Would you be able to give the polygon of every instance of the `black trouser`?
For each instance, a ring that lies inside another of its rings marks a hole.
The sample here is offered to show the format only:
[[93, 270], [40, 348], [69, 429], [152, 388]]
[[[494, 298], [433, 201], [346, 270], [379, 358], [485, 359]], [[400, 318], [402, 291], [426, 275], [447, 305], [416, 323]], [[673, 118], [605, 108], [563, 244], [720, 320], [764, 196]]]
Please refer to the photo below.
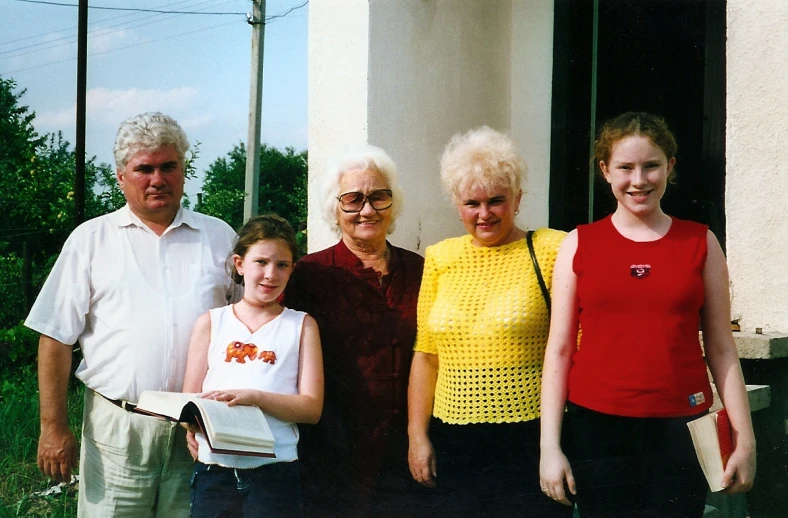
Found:
[[438, 478], [438, 493], [434, 509], [437, 516], [519, 516], [567, 518], [572, 516], [573, 508], [553, 501], [541, 492], [539, 481], [539, 420], [517, 423], [450, 425], [433, 418], [430, 430], [430, 436], [436, 451]]
[[706, 414], [706, 412], [690, 417], [660, 418], [643, 418], [618, 416], [600, 413], [569, 402], [564, 422], [564, 450], [569, 460], [578, 487], [577, 502], [578, 510], [582, 518], [605, 517], [702, 517], [704, 510], [708, 487], [697, 459], [686, 422]]

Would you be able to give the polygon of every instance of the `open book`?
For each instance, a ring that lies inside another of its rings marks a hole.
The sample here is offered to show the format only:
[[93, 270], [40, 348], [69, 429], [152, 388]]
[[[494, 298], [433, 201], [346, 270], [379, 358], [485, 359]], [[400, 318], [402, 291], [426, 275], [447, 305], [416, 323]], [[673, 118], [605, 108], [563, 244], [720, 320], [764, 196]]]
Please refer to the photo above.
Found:
[[721, 484], [727, 462], [734, 449], [733, 433], [726, 410], [724, 408], [716, 412], [711, 413], [687, 423], [690, 431], [697, 456], [712, 493], [724, 489]]
[[180, 422], [197, 423], [204, 435], [212, 452], [219, 453], [268, 457], [274, 457], [274, 438], [263, 412], [257, 406], [229, 406], [224, 402], [200, 398], [195, 394], [153, 391], [145, 391], [141, 394], [137, 407], [138, 411]]

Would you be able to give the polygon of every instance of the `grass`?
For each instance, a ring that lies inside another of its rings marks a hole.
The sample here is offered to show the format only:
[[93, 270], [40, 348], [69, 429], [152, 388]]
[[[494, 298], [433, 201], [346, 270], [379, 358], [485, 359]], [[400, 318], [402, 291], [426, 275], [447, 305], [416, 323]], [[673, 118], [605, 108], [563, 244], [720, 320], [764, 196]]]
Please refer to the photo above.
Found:
[[[38, 439], [40, 430], [37, 380], [33, 366], [26, 366], [12, 375], [7, 375], [0, 383], [0, 474], [0, 517], [15, 517], [19, 516], [63, 518], [76, 516], [77, 494], [73, 486], [57, 496], [36, 496], [32, 493], [45, 490], [54, 485], [38, 468], [36, 461]], [[73, 382], [69, 392], [69, 423], [76, 436], [80, 437], [83, 387], [81, 383]]]

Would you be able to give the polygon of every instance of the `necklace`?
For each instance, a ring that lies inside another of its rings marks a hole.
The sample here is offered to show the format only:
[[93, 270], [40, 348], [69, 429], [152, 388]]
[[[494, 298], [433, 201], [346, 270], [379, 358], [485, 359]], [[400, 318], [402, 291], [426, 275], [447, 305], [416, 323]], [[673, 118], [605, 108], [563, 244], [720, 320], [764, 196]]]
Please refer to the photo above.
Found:
[[278, 304], [278, 301], [275, 299], [271, 301], [263, 303], [256, 302], [249, 299], [244, 296], [241, 300], [248, 305], [257, 308], [266, 308]]

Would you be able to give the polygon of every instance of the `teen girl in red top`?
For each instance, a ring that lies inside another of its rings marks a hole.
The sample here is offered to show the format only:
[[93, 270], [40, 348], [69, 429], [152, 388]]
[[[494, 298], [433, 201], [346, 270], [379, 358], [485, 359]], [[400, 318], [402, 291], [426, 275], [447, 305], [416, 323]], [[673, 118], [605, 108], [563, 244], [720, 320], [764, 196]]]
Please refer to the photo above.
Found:
[[[618, 203], [614, 215], [571, 232], [562, 245], [554, 269], [552, 319], [543, 372], [540, 476], [543, 491], [555, 500], [569, 504], [567, 490], [575, 495], [581, 516], [703, 516], [707, 485], [696, 458], [686, 423], [707, 413], [713, 398], [706, 372], [706, 362], [731, 420], [736, 444], [722, 482], [728, 493], [750, 490], [755, 472], [755, 443], [746, 391], [730, 326], [729, 282], [726, 262], [717, 239], [705, 226], [665, 215], [659, 203], [674, 172], [676, 142], [663, 120], [650, 114], [629, 112], [604, 124], [595, 145], [595, 158]], [[703, 333], [706, 361], [697, 336], [699, 327]]]

